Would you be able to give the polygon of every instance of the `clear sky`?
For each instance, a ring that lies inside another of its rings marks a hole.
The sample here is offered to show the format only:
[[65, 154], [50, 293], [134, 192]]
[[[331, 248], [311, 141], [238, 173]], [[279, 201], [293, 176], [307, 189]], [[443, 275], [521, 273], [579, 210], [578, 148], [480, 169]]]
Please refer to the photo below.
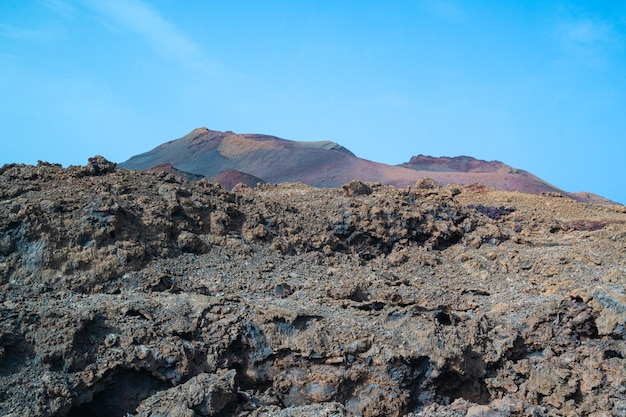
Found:
[[531, 172], [567, 191], [590, 191], [626, 204], [626, 1], [337, 0], [233, 1], [205, 0], [0, 0], [0, 164], [11, 162], [35, 163], [39, 160], [69, 164], [85, 164], [88, 157], [100, 154], [118, 163], [199, 127], [243, 133], [263, 133], [294, 140], [334, 140], [366, 159], [393, 164], [407, 162], [415, 154], [442, 156], [467, 155], [482, 159], [497, 160]]

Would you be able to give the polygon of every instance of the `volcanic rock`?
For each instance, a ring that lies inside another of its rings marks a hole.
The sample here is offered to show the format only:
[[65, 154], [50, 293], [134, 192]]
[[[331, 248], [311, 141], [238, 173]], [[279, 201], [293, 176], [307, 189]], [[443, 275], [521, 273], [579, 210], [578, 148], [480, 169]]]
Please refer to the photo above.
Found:
[[228, 190], [204, 180], [193, 182], [167, 172], [128, 171], [99, 157], [83, 167], [11, 164], [0, 167], [0, 415], [53, 417], [178, 415], [191, 416], [537, 416], [624, 415], [626, 408], [626, 215], [621, 207], [587, 204], [552, 195], [535, 195], [456, 185], [439, 186], [427, 181], [400, 188], [373, 182], [354, 182], [340, 188], [315, 188], [302, 184], [259, 185]]

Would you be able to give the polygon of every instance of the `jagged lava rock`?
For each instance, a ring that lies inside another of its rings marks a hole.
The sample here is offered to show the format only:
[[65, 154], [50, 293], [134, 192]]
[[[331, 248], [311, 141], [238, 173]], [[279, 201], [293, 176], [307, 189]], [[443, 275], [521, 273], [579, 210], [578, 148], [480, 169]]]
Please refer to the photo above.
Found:
[[162, 415], [307, 416], [623, 415], [626, 409], [625, 335], [626, 215], [619, 207], [584, 204], [552, 195], [540, 196], [475, 187], [441, 186], [427, 179], [403, 188], [356, 181], [340, 188], [320, 189], [298, 184], [237, 187], [232, 193], [205, 180], [191, 182], [172, 174], [127, 171], [98, 156], [83, 167], [66, 168], [42, 162], [36, 166], [13, 164], [0, 167], [0, 414], [10, 416], [127, 416]]

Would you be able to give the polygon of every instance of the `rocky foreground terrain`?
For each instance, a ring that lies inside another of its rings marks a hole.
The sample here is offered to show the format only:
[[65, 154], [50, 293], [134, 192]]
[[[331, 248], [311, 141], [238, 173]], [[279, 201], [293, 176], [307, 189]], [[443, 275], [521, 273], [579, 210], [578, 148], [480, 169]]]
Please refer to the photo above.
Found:
[[316, 189], [301, 184], [238, 186], [231, 192], [204, 180], [191, 182], [166, 172], [142, 173], [120, 169], [98, 156], [82, 167], [7, 165], [0, 168], [0, 416], [272, 416], [626, 416], [626, 210], [623, 206], [582, 204], [557, 194], [537, 195], [495, 191], [481, 186], [440, 186], [427, 178], [405, 188], [353, 182], [334, 189]]

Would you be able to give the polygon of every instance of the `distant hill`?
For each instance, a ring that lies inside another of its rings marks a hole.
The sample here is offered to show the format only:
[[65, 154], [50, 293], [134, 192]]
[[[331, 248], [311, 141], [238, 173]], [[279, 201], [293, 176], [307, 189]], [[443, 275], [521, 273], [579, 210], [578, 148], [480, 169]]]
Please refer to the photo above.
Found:
[[331, 141], [308, 142], [287, 140], [272, 136], [259, 134], [240, 134], [198, 128], [181, 138], [167, 142], [145, 153], [135, 156], [119, 165], [124, 168], [139, 170], [165, 170], [191, 179], [205, 177], [230, 189], [239, 182], [252, 186], [259, 182], [279, 183], [290, 182], [299, 182], [317, 187], [338, 187], [353, 180], [375, 182], [402, 187], [414, 184], [418, 179], [429, 177], [444, 185], [454, 183], [464, 185], [479, 183], [497, 190], [516, 191], [533, 194], [557, 193], [583, 202], [606, 203], [610, 201], [590, 193], [568, 193], [528, 172], [511, 167], [499, 161], [486, 161], [466, 156], [451, 157], [413, 156], [408, 162], [398, 165], [389, 165], [360, 158], [344, 147]]
[[170, 164], [180, 170], [209, 178], [215, 177], [227, 170], [234, 170], [254, 176], [270, 183], [299, 182], [318, 187], [336, 187], [356, 179], [368, 182], [378, 182], [400, 186], [412, 184], [422, 175], [411, 169], [378, 163], [359, 158], [342, 146], [329, 141], [313, 142], [302, 142], [286, 140], [272, 136], [256, 134], [236, 134], [232, 132], [222, 132], [201, 128], [194, 130], [180, 139], [167, 142], [150, 151], [133, 157], [119, 166], [137, 170], [145, 170], [161, 164]]
[[550, 193], [557, 193], [568, 194], [553, 185], [526, 171], [513, 168], [499, 161], [485, 161], [466, 156], [452, 157], [434, 157], [422, 155], [411, 157], [409, 162], [400, 165], [400, 166], [416, 170], [423, 175], [427, 175], [443, 184], [448, 184], [452, 183], [463, 184], [479, 183], [498, 190], [526, 192], [531, 194]]
[[202, 175], [194, 174], [180, 170], [174, 167], [169, 163], [163, 163], [149, 168], [144, 170], [148, 172], [164, 172], [179, 176], [187, 179], [191, 181], [196, 181], [205, 177]]
[[260, 183], [264, 183], [266, 182], [262, 179], [254, 176], [243, 172], [232, 169], [229, 169], [222, 172], [216, 176], [208, 179], [213, 183], [217, 183], [230, 190], [232, 190], [236, 185], [240, 184], [244, 184], [248, 186], [253, 187]]
[[449, 157], [433, 157], [420, 154], [411, 158], [410, 161], [401, 165], [417, 170], [448, 172], [485, 173], [503, 171], [512, 171], [511, 167], [499, 161], [486, 161], [467, 156]]

